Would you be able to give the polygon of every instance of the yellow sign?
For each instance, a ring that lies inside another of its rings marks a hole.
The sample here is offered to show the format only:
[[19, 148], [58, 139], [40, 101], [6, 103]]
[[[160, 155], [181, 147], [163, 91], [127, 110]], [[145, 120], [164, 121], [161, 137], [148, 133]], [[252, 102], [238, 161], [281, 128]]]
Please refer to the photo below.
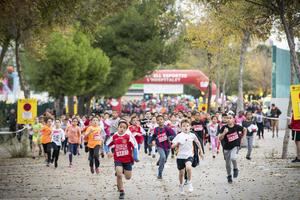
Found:
[[202, 104], [204, 103], [200, 104], [199, 103], [198, 110], [200, 112], [207, 112], [207, 106], [208, 108], [207, 104]]
[[18, 101], [17, 118], [17, 123], [20, 124], [30, 124], [34, 123], [34, 119], [36, 118], [37, 114], [37, 100], [35, 99], [19, 99]]
[[296, 85], [292, 85], [290, 86], [291, 96], [293, 112], [294, 119], [296, 120], [300, 120], [300, 84]]

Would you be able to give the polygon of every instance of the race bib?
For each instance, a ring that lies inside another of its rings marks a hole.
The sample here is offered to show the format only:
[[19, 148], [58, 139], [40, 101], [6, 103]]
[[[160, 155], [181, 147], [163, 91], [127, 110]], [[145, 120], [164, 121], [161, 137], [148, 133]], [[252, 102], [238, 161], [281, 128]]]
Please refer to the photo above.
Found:
[[93, 138], [94, 140], [99, 141], [101, 140], [101, 137], [99, 133], [97, 134], [95, 134]]
[[168, 139], [166, 133], [161, 133], [163, 134], [159, 134], [157, 137], [157, 138], [159, 142], [160, 143], [161, 143], [167, 140]]
[[115, 149], [116, 153], [117, 158], [118, 157], [125, 156], [129, 155], [129, 150], [128, 152], [127, 144], [118, 144], [120, 145], [116, 145]]
[[194, 125], [194, 131], [202, 131], [203, 130], [203, 126], [201, 125]]
[[235, 133], [227, 134], [228, 143], [229, 142], [231, 142], [237, 140], [239, 137], [237, 132], [233, 132]]

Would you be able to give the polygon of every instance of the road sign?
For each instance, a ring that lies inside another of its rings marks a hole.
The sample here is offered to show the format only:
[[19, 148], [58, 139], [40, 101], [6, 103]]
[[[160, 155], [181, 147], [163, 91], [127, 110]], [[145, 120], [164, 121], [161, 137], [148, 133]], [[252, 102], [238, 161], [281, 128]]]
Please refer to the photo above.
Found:
[[293, 112], [294, 119], [296, 120], [300, 120], [300, 84], [296, 85], [292, 85], [290, 86], [291, 96]]
[[198, 109], [199, 112], [207, 112], [207, 106], [208, 108], [207, 104], [201, 103], [203, 104], [199, 104]]
[[34, 123], [34, 119], [36, 118], [37, 114], [37, 100], [35, 99], [19, 99], [18, 102], [17, 119], [17, 123], [20, 124], [30, 124]]

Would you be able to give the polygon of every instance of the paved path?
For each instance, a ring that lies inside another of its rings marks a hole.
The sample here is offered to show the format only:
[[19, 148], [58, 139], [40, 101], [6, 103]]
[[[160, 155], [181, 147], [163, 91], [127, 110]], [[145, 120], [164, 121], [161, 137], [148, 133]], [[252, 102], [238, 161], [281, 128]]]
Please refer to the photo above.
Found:
[[[132, 180], [125, 182], [126, 199], [157, 199], [233, 199], [300, 199], [300, 164], [292, 164], [287, 160], [283, 160], [279, 159], [282, 147], [283, 132], [282, 131], [279, 138], [272, 139], [269, 134], [265, 140], [257, 141], [259, 148], [255, 148], [253, 152], [253, 160], [249, 161], [245, 159], [246, 149], [242, 149], [239, 154], [238, 164], [240, 169], [240, 175], [231, 186], [227, 182], [226, 176], [225, 163], [221, 154], [214, 160], [208, 150], [204, 161], [198, 167], [193, 170], [193, 180], [194, 192], [183, 196], [178, 195], [178, 173], [174, 159], [169, 158], [165, 170], [163, 180], [157, 180], [156, 177], [157, 168], [155, 164], [157, 159], [153, 159], [142, 153], [141, 162], [134, 165]], [[49, 169], [43, 163], [43, 159], [33, 160], [31, 158], [17, 159], [4, 158], [7, 157], [3, 147], [1, 147], [0, 156], [0, 199], [89, 199], [118, 199], [118, 194], [116, 188], [116, 184], [113, 165], [113, 160], [105, 158], [101, 160], [101, 172], [98, 176], [90, 174], [86, 154], [82, 152], [81, 155], [75, 158], [73, 168], [68, 168], [67, 156], [60, 153], [59, 166], [56, 170], [52, 165]], [[289, 157], [294, 156], [295, 147], [292, 140], [289, 145]]]

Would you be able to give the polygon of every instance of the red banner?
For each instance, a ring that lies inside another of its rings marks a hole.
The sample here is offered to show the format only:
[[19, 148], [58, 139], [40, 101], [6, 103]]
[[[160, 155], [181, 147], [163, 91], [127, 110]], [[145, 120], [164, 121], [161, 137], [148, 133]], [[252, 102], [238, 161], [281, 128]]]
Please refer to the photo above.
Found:
[[[188, 84], [193, 85], [200, 90], [204, 92], [207, 90], [208, 82], [209, 80], [207, 76], [199, 70], [156, 70], [151, 74], [146, 76], [142, 79], [135, 82], [135, 83], [150, 84]], [[216, 86], [213, 82], [212, 87], [212, 93], [216, 95]]]

